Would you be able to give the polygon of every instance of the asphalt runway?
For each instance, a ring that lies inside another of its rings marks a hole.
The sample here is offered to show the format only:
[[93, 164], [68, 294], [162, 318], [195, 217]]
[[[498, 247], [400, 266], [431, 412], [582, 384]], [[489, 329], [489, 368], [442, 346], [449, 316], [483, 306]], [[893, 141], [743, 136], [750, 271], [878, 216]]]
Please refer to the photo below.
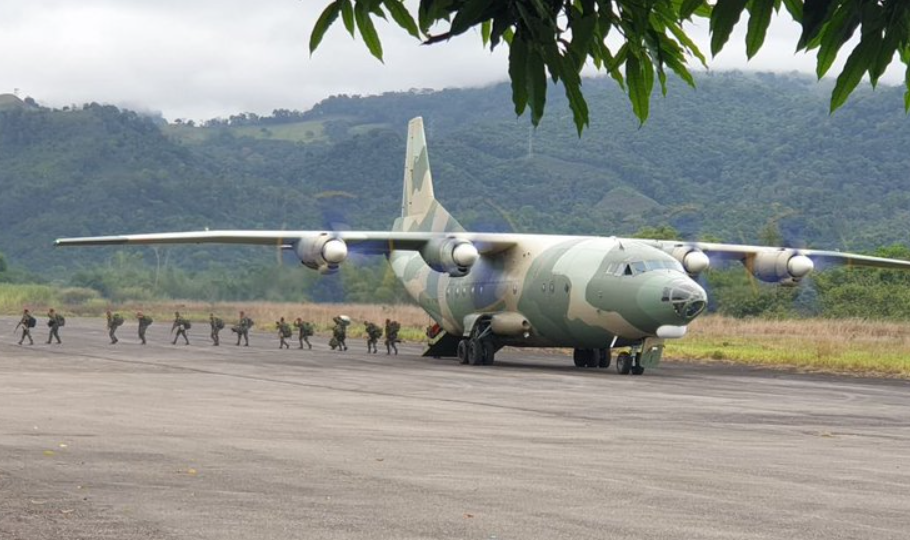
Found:
[[191, 346], [170, 345], [166, 323], [152, 326], [149, 346], [138, 346], [133, 323], [120, 329], [121, 343], [108, 346], [102, 320], [70, 319], [62, 330], [63, 345], [45, 346], [46, 327], [39, 325], [34, 347], [17, 346], [11, 332], [15, 319], [0, 318], [7, 333], [0, 344], [0, 539], [438, 539], [905, 539], [910, 537], [910, 383], [803, 375], [724, 366], [692, 366], [672, 363], [639, 377], [617, 375], [614, 370], [575, 369], [568, 358], [514, 351], [499, 355], [495, 366], [475, 367], [419, 356], [419, 345], [404, 345], [400, 356], [368, 355], [363, 340], [350, 340], [348, 353], [331, 352], [320, 337], [313, 351], [278, 351], [275, 336], [255, 333], [251, 347], [235, 347], [227, 331], [221, 347], [211, 347], [201, 324], [190, 330]]

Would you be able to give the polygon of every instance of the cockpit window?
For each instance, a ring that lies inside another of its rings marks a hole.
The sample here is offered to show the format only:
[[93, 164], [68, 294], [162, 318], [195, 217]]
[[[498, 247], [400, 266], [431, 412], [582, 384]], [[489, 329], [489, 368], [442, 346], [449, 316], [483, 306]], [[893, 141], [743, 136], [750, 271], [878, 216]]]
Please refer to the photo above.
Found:
[[638, 275], [649, 271], [660, 270], [674, 270], [684, 272], [683, 266], [678, 261], [672, 260], [658, 260], [654, 261], [637, 261], [629, 263], [615, 263], [607, 266], [606, 273], [618, 276], [627, 276]]

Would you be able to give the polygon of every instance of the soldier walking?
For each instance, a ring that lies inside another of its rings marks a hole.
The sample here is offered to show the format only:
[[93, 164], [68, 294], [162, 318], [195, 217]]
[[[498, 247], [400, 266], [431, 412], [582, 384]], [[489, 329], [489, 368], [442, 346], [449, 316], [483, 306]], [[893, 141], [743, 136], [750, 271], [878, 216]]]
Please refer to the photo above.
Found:
[[400, 329], [400, 323], [386, 319], [385, 324], [385, 343], [387, 350], [387, 355], [391, 354], [392, 350], [394, 350], [394, 354], [398, 355], [397, 342], [399, 341], [398, 336]]
[[231, 328], [237, 335], [237, 341], [236, 345], [240, 347], [241, 341], [241, 337], [244, 341], [244, 346], [248, 346], [249, 344], [248, 336], [249, 330], [254, 324], [252, 319], [246, 316], [243, 311], [240, 311], [239, 316], [239, 324]]
[[31, 334], [31, 328], [35, 327], [37, 322], [28, 309], [24, 309], [22, 317], [16, 328], [22, 327], [22, 333], [18, 344], [21, 345], [27, 337], [30, 346], [34, 344]]
[[368, 353], [378, 353], [378, 348], [377, 343], [383, 332], [379, 326], [371, 322], [365, 322], [365, 329], [367, 336]]
[[313, 349], [308, 338], [313, 335], [314, 331], [313, 326], [310, 322], [304, 322], [299, 316], [294, 323], [294, 327], [298, 329], [299, 348], [303, 349], [304, 341], [307, 345], [308, 349]]
[[278, 330], [280, 341], [279, 348], [290, 348], [286, 338], [292, 337], [292, 331], [290, 325], [286, 322], [284, 317], [281, 317], [279, 321], [275, 323]]
[[330, 341], [330, 346], [334, 351], [336, 348], [340, 351], [345, 351], [348, 349], [345, 342], [346, 340], [346, 330], [348, 323], [342, 316], [337, 316], [332, 319], [335, 324], [332, 331], [334, 335]]
[[65, 325], [65, 318], [61, 315], [55, 312], [55, 311], [52, 307], [48, 313], [48, 325], [50, 329], [47, 344], [52, 344], [52, 339], [56, 339], [57, 344], [61, 344], [59, 333], [59, 328]]
[[213, 346], [219, 346], [220, 342], [219, 335], [220, 331], [224, 328], [224, 322], [220, 317], [215, 317], [213, 313], [210, 313], [211, 338], [213, 342]]
[[137, 312], [138, 328], [138, 336], [141, 340], [141, 344], [146, 345], [146, 332], [148, 327], [152, 324], [153, 320], [150, 316], [145, 316], [141, 311]]
[[107, 319], [107, 326], [109, 333], [111, 344], [115, 344], [119, 341], [115, 334], [117, 329], [123, 324], [124, 320], [122, 316], [118, 313], [112, 313], [109, 309], [106, 313]]
[[191, 327], [191, 322], [181, 316], [179, 312], [175, 312], [175, 319], [172, 326], [172, 333], [176, 328], [176, 333], [172, 344], [176, 344], [179, 337], [182, 335], [185, 341], [185, 345], [190, 345], [186, 331]]

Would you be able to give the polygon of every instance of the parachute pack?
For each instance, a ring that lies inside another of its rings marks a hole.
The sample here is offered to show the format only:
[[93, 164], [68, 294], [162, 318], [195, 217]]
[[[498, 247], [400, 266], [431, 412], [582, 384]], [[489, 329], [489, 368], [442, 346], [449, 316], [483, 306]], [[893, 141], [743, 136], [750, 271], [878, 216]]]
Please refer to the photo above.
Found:
[[114, 327], [118, 327], [122, 325], [124, 323], [124, 319], [123, 316], [118, 313], [119, 314], [114, 314], [112, 317], [112, 324]]
[[189, 329], [192, 327], [192, 323], [189, 320], [183, 319], [181, 322], [184, 327], [184, 329], [188, 330]]
[[62, 327], [65, 326], [65, 318], [63, 315], [57, 314], [56, 319], [58, 326]]
[[35, 328], [37, 324], [37, 319], [29, 314], [29, 317], [27, 323], [28, 328]]
[[225, 327], [225, 323], [224, 322], [221, 318], [215, 318], [214, 321], [215, 328], [219, 329], [219, 330], [224, 328]]

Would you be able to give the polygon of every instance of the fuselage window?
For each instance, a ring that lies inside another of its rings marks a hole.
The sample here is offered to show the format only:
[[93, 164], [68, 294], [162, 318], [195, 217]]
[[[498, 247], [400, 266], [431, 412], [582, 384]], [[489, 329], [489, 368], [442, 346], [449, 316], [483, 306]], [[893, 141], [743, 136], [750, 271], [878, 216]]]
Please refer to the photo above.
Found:
[[549, 285], [549, 290], [551, 294], [555, 292], [555, 287], [554, 282], [550, 282]]

